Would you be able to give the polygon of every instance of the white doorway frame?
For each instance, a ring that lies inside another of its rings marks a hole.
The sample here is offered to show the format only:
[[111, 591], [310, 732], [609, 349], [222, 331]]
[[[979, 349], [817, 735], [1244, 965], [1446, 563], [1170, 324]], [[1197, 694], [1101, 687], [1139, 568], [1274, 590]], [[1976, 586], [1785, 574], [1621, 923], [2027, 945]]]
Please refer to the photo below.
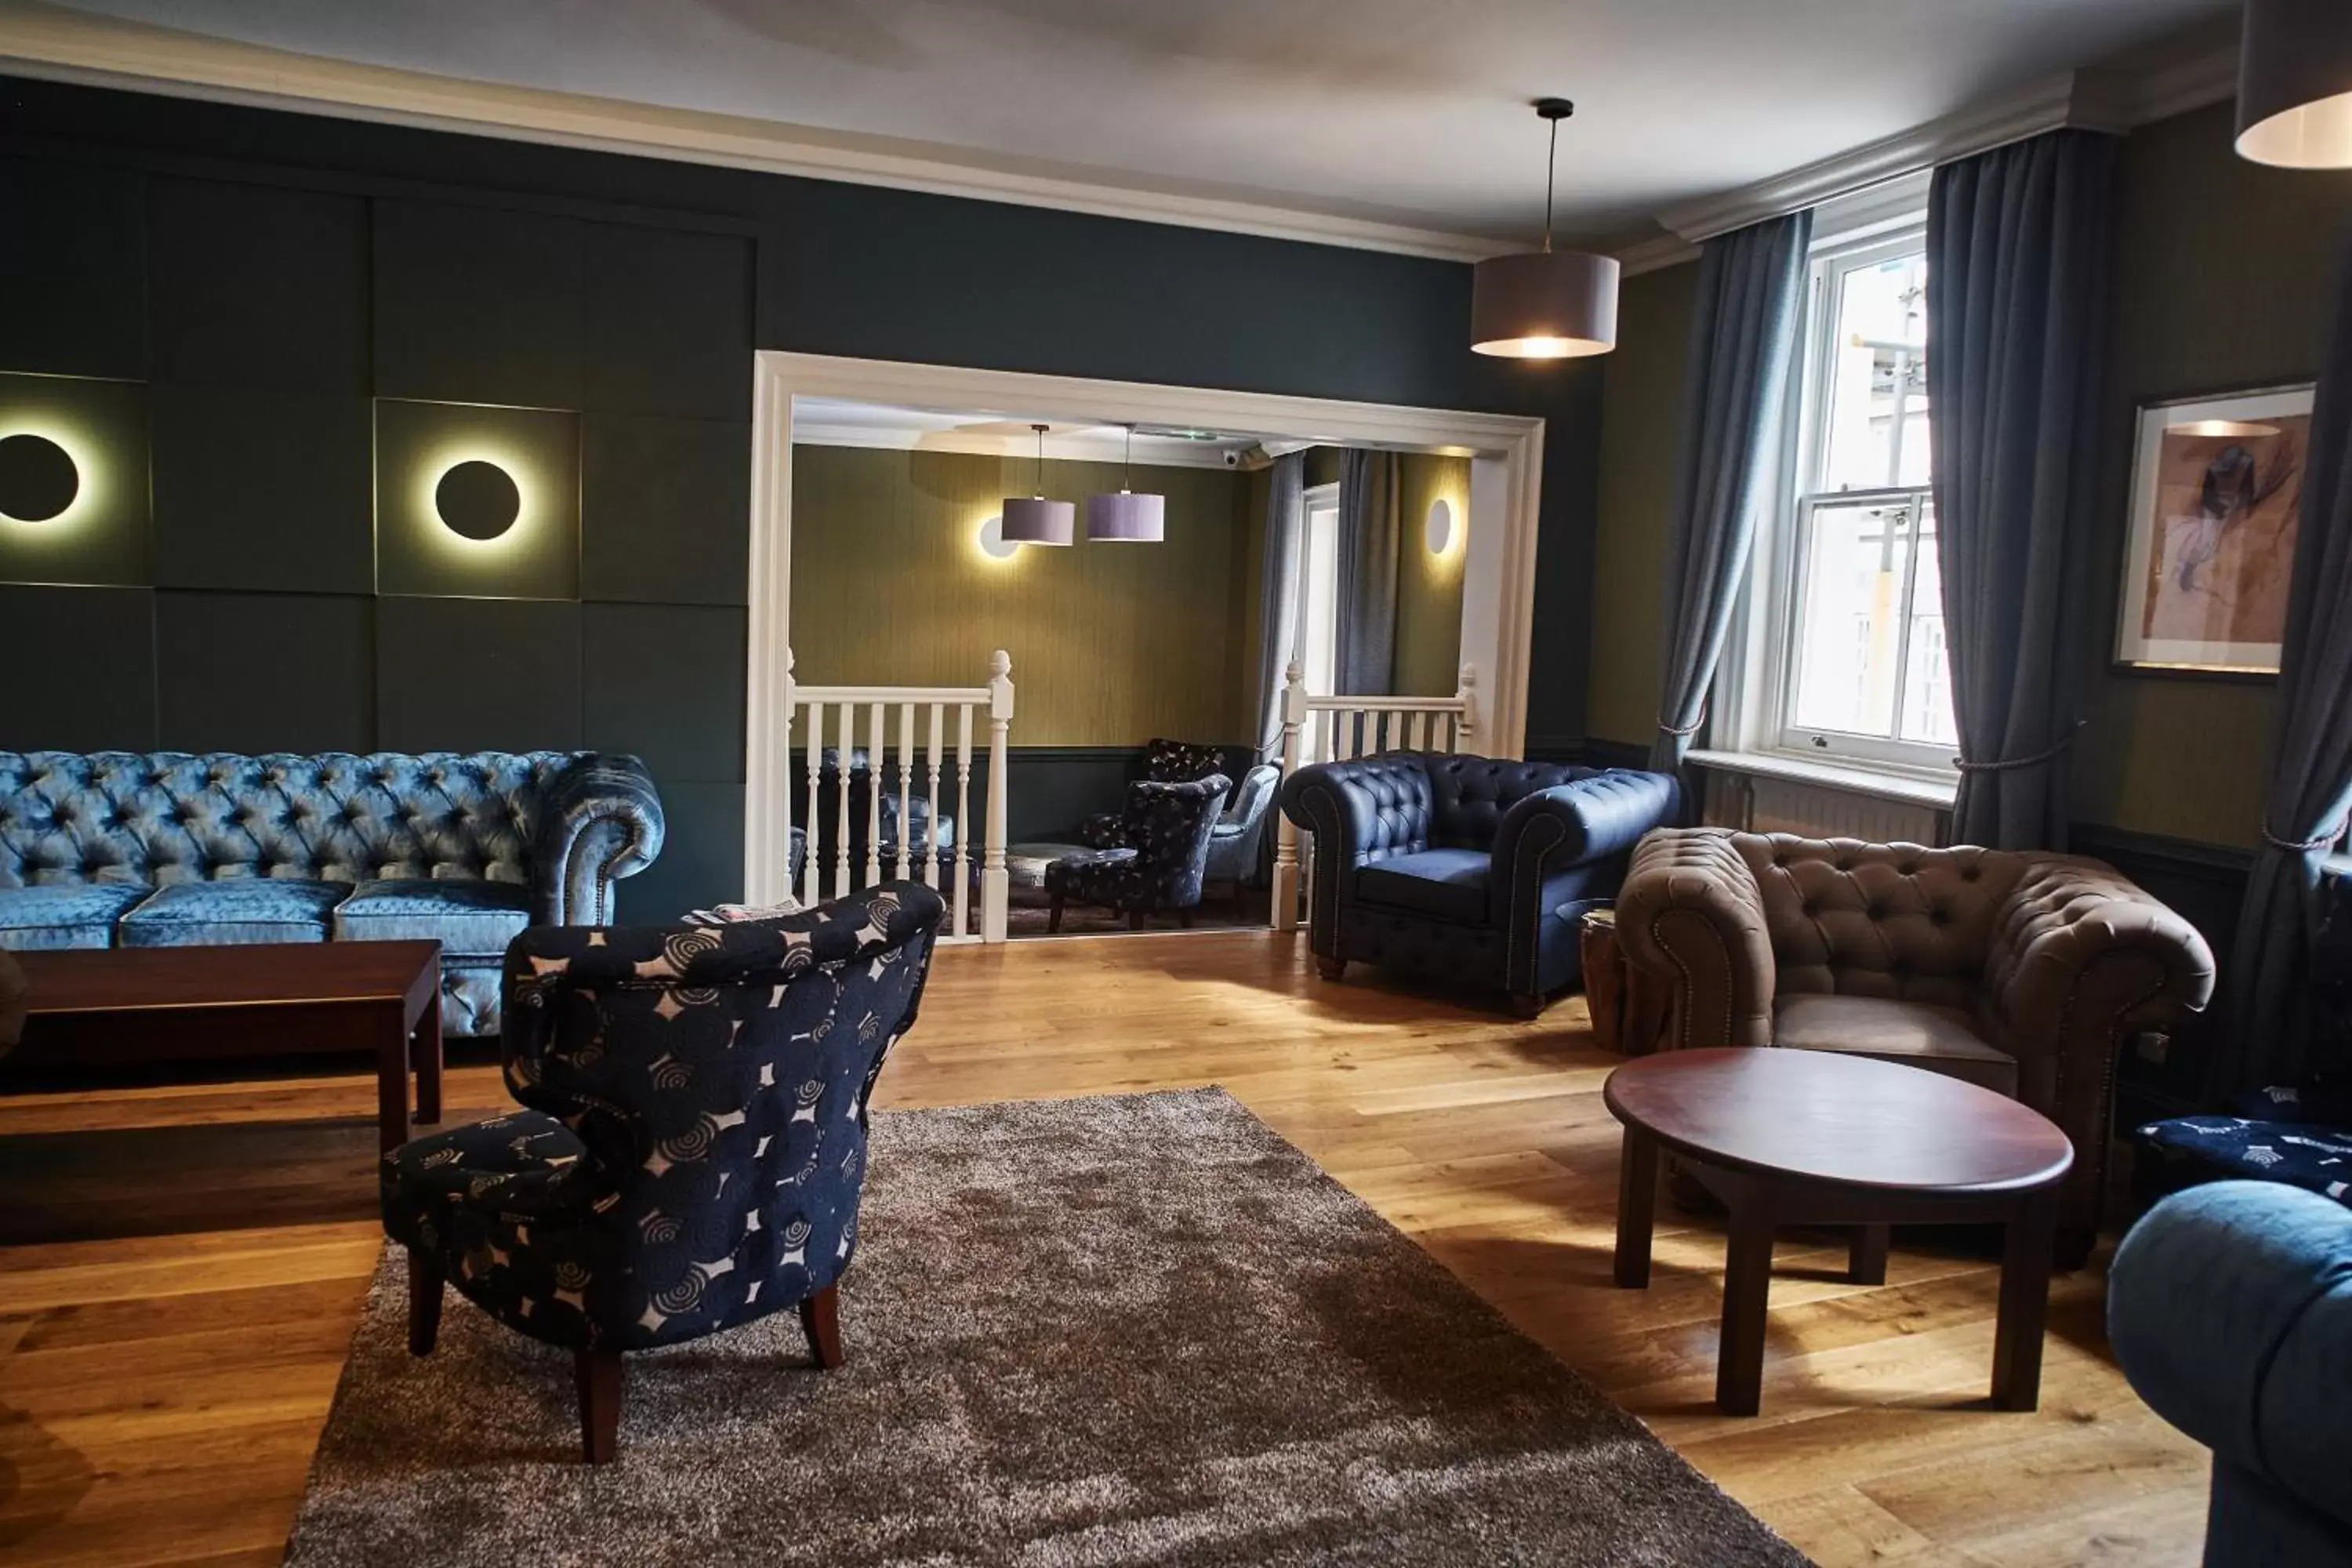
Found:
[[826, 398], [1109, 425], [1128, 422], [1264, 433], [1307, 442], [1468, 456], [1472, 466], [1460, 658], [1479, 671], [1481, 745], [1492, 755], [1519, 757], [1524, 744], [1544, 426], [1542, 418], [768, 351], [755, 354], [745, 820], [745, 898], [761, 904], [786, 896], [787, 792], [793, 782], [786, 689], [792, 555], [792, 413], [795, 398]]

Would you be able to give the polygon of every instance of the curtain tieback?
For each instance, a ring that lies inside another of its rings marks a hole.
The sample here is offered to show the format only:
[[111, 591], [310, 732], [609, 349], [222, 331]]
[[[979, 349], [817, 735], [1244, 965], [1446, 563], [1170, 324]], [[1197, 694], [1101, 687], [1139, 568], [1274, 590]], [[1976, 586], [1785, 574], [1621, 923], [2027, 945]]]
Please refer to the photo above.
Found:
[[2329, 849], [2344, 836], [2348, 826], [2352, 826], [2352, 818], [2339, 819], [2333, 826], [2323, 831], [2318, 837], [2299, 842], [2286, 839], [2274, 833], [2269, 821], [2266, 817], [2261, 827], [2262, 836], [2268, 846], [2284, 853], [2306, 855]]
[[1975, 763], [1957, 755], [1951, 759], [1956, 771], [1965, 773], [1996, 773], [2041, 765], [2053, 760], [2069, 748], [2087, 721], [2077, 719], [2073, 730], [2054, 744], [2041, 752], [2023, 757]]
[[1706, 724], [1708, 715], [1706, 700], [1703, 699], [1697, 718], [1688, 726], [1677, 727], [1667, 722], [1662, 714], [1657, 718], [1657, 727], [1661, 732], [1683, 738], [1693, 736]]

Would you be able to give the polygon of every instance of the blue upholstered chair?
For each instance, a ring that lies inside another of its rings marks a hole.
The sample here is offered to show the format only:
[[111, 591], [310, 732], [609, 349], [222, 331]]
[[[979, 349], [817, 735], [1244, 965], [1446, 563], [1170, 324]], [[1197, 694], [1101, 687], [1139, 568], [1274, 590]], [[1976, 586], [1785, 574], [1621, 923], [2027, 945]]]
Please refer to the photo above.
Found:
[[381, 1175], [383, 1225], [410, 1254], [412, 1351], [430, 1353], [446, 1283], [512, 1329], [575, 1353], [586, 1458], [608, 1460], [615, 1448], [623, 1353], [690, 1340], [796, 1307], [821, 1366], [841, 1361], [835, 1289], [853, 1257], [866, 1157], [867, 1099], [889, 1050], [914, 1022], [942, 908], [939, 895], [915, 882], [893, 882], [780, 920], [718, 927], [533, 928], [518, 938], [506, 954], [503, 1058], [509, 1089], [528, 1109], [410, 1143], [386, 1156]]
[[652, 863], [663, 845], [664, 819], [652, 779], [636, 758], [585, 752], [270, 755], [0, 752], [0, 947], [26, 949], [432, 939], [442, 942], [443, 1030], [455, 1036], [494, 1033], [499, 1024], [499, 963], [509, 942], [528, 924], [596, 924], [611, 920], [613, 882]]
[[1150, 913], [1175, 912], [1188, 924], [1202, 898], [1208, 856], [1220, 805], [1231, 784], [1222, 773], [1186, 783], [1139, 781], [1130, 784], [1128, 805], [1109, 847], [1060, 858], [1045, 868], [1045, 885], [1049, 897], [1049, 931], [1058, 931], [1066, 902], [1106, 906], [1126, 914], [1136, 927]]
[[2214, 1451], [2204, 1563], [2210, 1568], [2323, 1568], [2352, 1564], [2352, 1210], [2310, 1192], [2277, 1184], [2223, 1181], [2179, 1193], [2157, 1205], [2126, 1237], [2111, 1268], [2107, 1307], [2109, 1336], [2116, 1356], [2136, 1391], [2165, 1419]]
[[1507, 991], [1520, 1013], [1533, 1016], [1549, 994], [1577, 982], [1580, 974], [1580, 920], [1586, 910], [1608, 902], [1624, 878], [1630, 852], [1645, 832], [1676, 819], [1680, 789], [1668, 775], [1446, 753], [1402, 752], [1304, 767], [1283, 784], [1282, 808], [1302, 830], [1313, 834], [1310, 942], [1322, 975], [1337, 980], [1353, 960]]
[[1210, 883], [1230, 883], [1236, 889], [1256, 879], [1260, 868], [1265, 829], [1280, 786], [1281, 770], [1273, 764], [1259, 764], [1245, 773], [1213, 827], [1204, 877]]
[[[1137, 781], [1153, 783], [1192, 783], [1217, 774], [1229, 779], [1223, 748], [1211, 744], [1153, 737], [1145, 745]], [[1127, 813], [1123, 811], [1097, 814], [1086, 819], [1076, 831], [1078, 842], [1097, 848], [1117, 848], [1122, 844]]]

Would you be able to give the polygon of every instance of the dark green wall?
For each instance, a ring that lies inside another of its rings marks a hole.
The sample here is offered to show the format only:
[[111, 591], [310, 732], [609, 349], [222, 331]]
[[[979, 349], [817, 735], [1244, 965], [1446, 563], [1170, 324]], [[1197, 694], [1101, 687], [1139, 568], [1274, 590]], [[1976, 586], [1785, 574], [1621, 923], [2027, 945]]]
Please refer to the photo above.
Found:
[[[657, 772], [672, 824], [663, 861], [624, 889], [624, 914], [653, 919], [740, 885], [749, 393], [753, 347], [1536, 415], [1549, 419], [1530, 743], [1583, 734], [1596, 371], [1490, 362], [1465, 351], [1469, 268], [1456, 264], [474, 137], [0, 78], [0, 372], [109, 376], [147, 384], [156, 458], [153, 567], [116, 586], [0, 586], [0, 661], [10, 692], [0, 746], [271, 747], [591, 744], [644, 752]], [[374, 395], [577, 409], [582, 473], [579, 599], [530, 603], [375, 596], [365, 419]], [[74, 680], [37, 676], [70, 658]]]

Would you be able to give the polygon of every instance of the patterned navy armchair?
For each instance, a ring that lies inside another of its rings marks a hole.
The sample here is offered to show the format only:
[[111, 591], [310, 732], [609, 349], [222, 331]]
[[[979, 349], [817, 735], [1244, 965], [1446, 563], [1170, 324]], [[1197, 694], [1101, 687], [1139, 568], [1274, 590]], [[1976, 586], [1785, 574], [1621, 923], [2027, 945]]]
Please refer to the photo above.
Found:
[[1282, 805], [1295, 825], [1314, 835], [1310, 941], [1322, 975], [1337, 980], [1352, 960], [1507, 990], [1520, 1012], [1532, 1016], [1547, 995], [1580, 979], [1580, 923], [1584, 911], [1609, 901], [1624, 877], [1630, 851], [1645, 832], [1675, 819], [1680, 798], [1675, 779], [1656, 773], [1439, 753], [1394, 752], [1303, 768], [1283, 785]]
[[[1145, 744], [1139, 782], [1156, 783], [1192, 783], [1214, 775], [1228, 776], [1223, 747], [1155, 737]], [[1125, 841], [1126, 812], [1095, 814], [1080, 825], [1076, 834], [1080, 842], [1095, 848], [1117, 848]]]
[[528, 924], [596, 924], [610, 920], [612, 883], [651, 864], [661, 848], [665, 822], [652, 779], [636, 758], [585, 752], [271, 755], [0, 752], [0, 946], [26, 950], [435, 938], [442, 942], [443, 1030], [458, 1036], [495, 1032], [499, 1021], [498, 967], [508, 942]]
[[431, 1352], [446, 1284], [520, 1333], [574, 1352], [586, 1459], [606, 1461], [616, 1447], [622, 1352], [680, 1343], [796, 1306], [820, 1366], [840, 1364], [836, 1287], [853, 1258], [867, 1147], [867, 1099], [890, 1049], [914, 1023], [943, 904], [920, 884], [894, 881], [790, 917], [729, 926], [528, 930], [508, 952], [502, 1051], [508, 1087], [527, 1110], [412, 1142], [386, 1156], [382, 1173], [383, 1223], [409, 1253], [412, 1352]]
[[1222, 773], [1188, 783], [1135, 782], [1112, 846], [1053, 861], [1045, 869], [1045, 888], [1050, 899], [1049, 931], [1058, 931], [1066, 901], [1107, 906], [1128, 915], [1131, 925], [1140, 926], [1146, 915], [1174, 910], [1190, 925], [1192, 910], [1200, 903], [1218, 807], [1231, 785]]

